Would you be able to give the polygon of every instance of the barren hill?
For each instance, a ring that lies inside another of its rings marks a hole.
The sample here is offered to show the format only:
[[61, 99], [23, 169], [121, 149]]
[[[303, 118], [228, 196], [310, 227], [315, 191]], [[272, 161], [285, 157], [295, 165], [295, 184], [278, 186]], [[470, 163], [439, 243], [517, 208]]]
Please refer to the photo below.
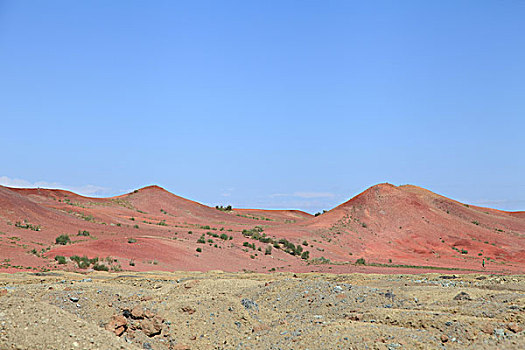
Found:
[[[352, 272], [357, 271], [380, 272], [419, 272], [423, 269], [445, 269], [511, 272], [523, 271], [525, 266], [525, 219], [522, 212], [513, 213], [463, 204], [415, 186], [397, 186], [379, 183], [339, 206], [317, 217], [297, 210], [277, 210], [213, 208], [175, 195], [157, 186], [149, 186], [121, 196], [106, 198], [91, 198], [60, 190], [0, 188], [0, 246], [2, 253], [2, 268], [9, 270], [65, 268], [75, 270], [93, 267], [132, 270], [212, 270], [237, 271]], [[65, 241], [55, 240], [61, 235], [66, 235]]]

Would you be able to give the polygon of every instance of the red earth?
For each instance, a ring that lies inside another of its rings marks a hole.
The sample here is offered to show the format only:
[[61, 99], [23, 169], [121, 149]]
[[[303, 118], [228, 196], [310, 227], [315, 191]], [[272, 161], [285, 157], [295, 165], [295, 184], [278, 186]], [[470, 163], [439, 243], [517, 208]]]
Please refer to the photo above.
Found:
[[[299, 210], [270, 210], [248, 209], [219, 210], [175, 195], [157, 186], [151, 186], [120, 196], [108, 198], [88, 198], [67, 191], [46, 189], [19, 189], [0, 186], [0, 271], [66, 269], [82, 271], [69, 257], [76, 255], [99, 259], [114, 270], [187, 270], [206, 271], [210, 270], [267, 272], [276, 271], [350, 273], [354, 272], [389, 273], [454, 272], [521, 273], [525, 272], [525, 212], [508, 212], [464, 204], [412, 185], [398, 186], [379, 184], [320, 216], [315, 217]], [[67, 234], [71, 242], [65, 245], [56, 244], [56, 237]], [[250, 230], [257, 226], [259, 239], [243, 234], [242, 230]], [[66, 264], [60, 264], [54, 259], [57, 255], [66, 257]], [[79, 231], [87, 231], [90, 235], [78, 235]], [[361, 257], [366, 264], [355, 264]]]

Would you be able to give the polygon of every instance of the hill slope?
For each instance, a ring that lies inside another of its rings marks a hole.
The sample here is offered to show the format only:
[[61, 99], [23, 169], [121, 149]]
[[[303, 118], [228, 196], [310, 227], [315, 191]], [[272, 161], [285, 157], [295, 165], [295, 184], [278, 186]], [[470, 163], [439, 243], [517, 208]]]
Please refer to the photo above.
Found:
[[[370, 188], [346, 202], [318, 217], [300, 211], [286, 210], [235, 209], [222, 211], [175, 195], [157, 186], [149, 186], [124, 195], [108, 198], [92, 198], [80, 196], [68, 191], [40, 189], [13, 189], [0, 186], [0, 244], [3, 262], [0, 267], [8, 270], [61, 268], [53, 258], [57, 255], [68, 257], [76, 255], [104, 259], [107, 266], [117, 270], [205, 270], [218, 269], [229, 271], [319, 271], [342, 272], [362, 271], [411, 272], [412, 266], [509, 272], [523, 271], [525, 264], [525, 219], [522, 212], [513, 213], [463, 204], [415, 186], [380, 184]], [[55, 243], [56, 236], [69, 235], [70, 243], [63, 245]], [[66, 259], [66, 268], [75, 269], [86, 265]], [[362, 257], [368, 266], [353, 264]]]

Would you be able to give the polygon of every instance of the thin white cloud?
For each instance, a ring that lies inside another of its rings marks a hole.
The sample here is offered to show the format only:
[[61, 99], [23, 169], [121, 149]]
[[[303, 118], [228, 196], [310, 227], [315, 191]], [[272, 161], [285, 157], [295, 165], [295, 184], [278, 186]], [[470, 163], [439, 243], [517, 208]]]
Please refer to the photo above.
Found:
[[268, 197], [273, 198], [285, 197], [296, 198], [308, 199], [319, 198], [334, 198], [335, 194], [328, 192], [296, 192], [288, 194], [284, 193], [280, 193], [272, 194]]
[[0, 176], [0, 185], [9, 187], [22, 188], [38, 188], [59, 189], [68, 190], [81, 195], [90, 196], [94, 196], [106, 194], [110, 191], [110, 189], [103, 187], [89, 184], [81, 186], [71, 186], [62, 184], [55, 182], [49, 182], [43, 181], [31, 182], [23, 179], [11, 178], [4, 176]]
[[523, 199], [482, 199], [480, 200], [466, 201], [466, 203], [470, 203], [481, 206], [485, 206], [492, 207], [500, 209], [509, 210], [524, 210], [525, 200]]

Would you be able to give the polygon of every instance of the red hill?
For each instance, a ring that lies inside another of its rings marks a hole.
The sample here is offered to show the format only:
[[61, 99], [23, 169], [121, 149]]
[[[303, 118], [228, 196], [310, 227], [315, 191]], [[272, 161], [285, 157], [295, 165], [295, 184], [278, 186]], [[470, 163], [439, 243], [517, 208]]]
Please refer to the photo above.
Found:
[[[7, 270], [61, 268], [53, 258], [57, 255], [108, 258], [113, 269], [146, 270], [202, 270], [219, 269], [227, 271], [251, 270], [265, 272], [272, 270], [349, 272], [356, 271], [381, 272], [421, 272], [422, 267], [455, 269], [459, 272], [473, 269], [494, 272], [522, 272], [525, 265], [525, 219], [523, 211], [514, 213], [463, 204], [418, 187], [409, 185], [396, 187], [387, 183], [372, 187], [348, 201], [318, 217], [296, 210], [275, 210], [247, 209], [219, 210], [173, 194], [158, 186], [149, 186], [121, 196], [106, 198], [90, 198], [61, 190], [0, 188], [0, 247], [4, 261], [1, 267]], [[72, 242], [66, 245], [56, 244], [55, 238], [67, 234]], [[66, 268], [77, 269], [77, 265], [66, 258]], [[363, 258], [367, 265], [355, 265], [357, 258]], [[480, 266], [484, 259], [487, 267]]]

